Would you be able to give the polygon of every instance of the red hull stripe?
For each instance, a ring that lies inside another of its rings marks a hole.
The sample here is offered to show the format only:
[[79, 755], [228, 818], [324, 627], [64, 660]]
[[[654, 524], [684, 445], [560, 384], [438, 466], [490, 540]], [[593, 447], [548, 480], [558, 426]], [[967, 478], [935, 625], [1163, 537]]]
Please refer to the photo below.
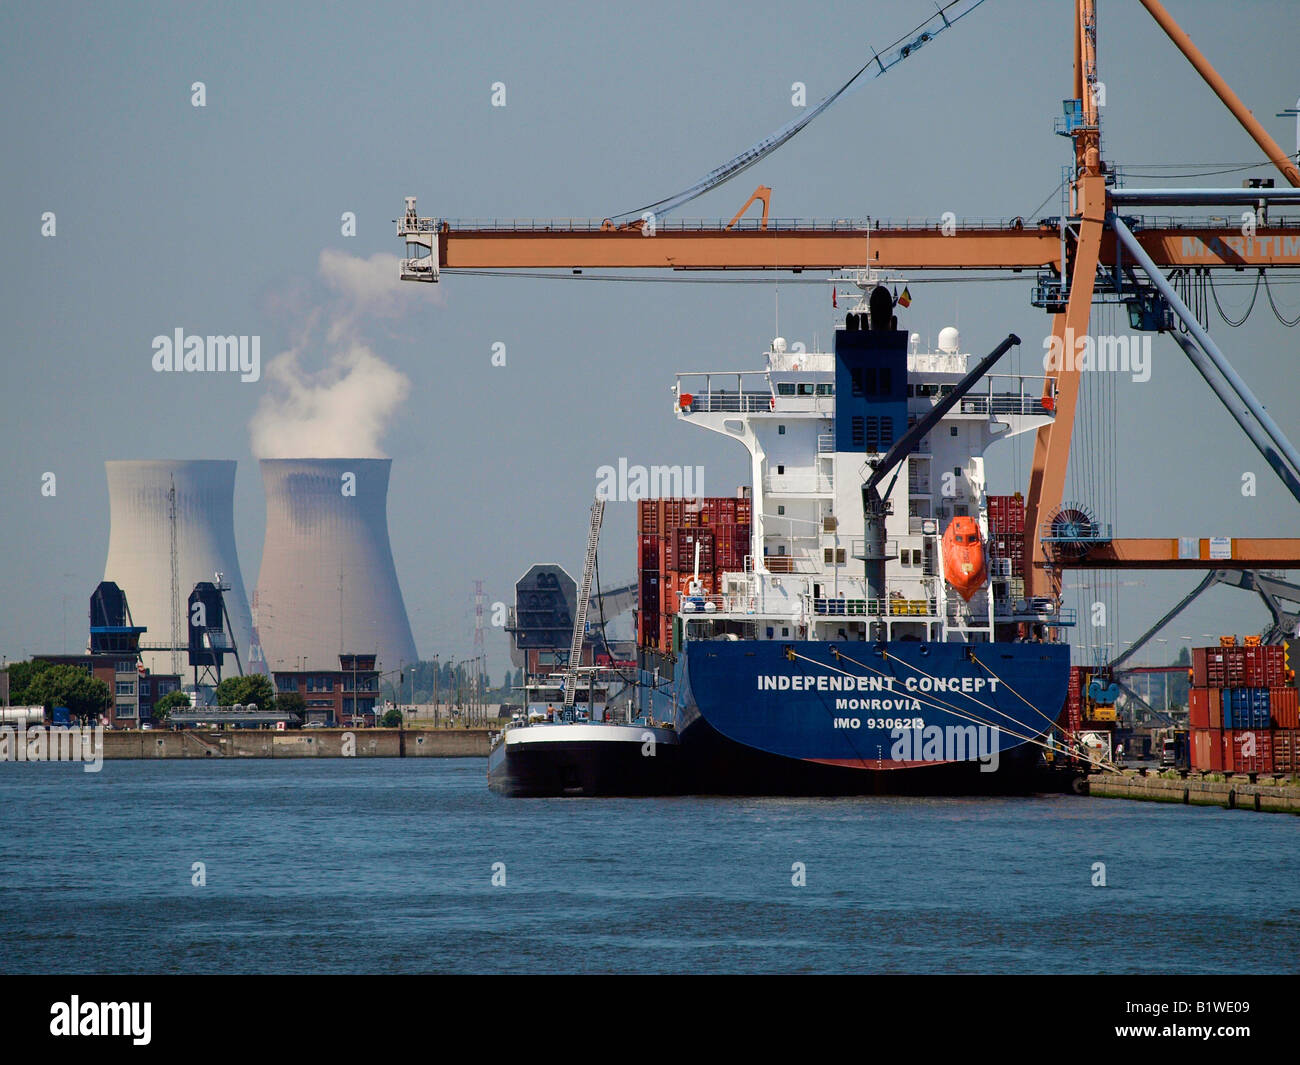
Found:
[[902, 761], [875, 759], [819, 759], [810, 758], [802, 760], [819, 764], [852, 768], [878, 770], [919, 768], [917, 767], [951, 764], [949, 760], [925, 761]]

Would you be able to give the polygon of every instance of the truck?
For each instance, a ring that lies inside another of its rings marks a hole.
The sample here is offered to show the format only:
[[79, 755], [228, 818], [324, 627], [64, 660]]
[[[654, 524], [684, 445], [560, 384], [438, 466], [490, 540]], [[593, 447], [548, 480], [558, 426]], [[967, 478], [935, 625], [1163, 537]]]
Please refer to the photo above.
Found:
[[1178, 729], [1166, 732], [1162, 741], [1160, 751], [1160, 768], [1178, 768], [1183, 769], [1190, 768], [1190, 752], [1189, 735], [1186, 730]]
[[20, 727], [43, 724], [45, 715], [44, 706], [9, 706], [0, 708], [0, 725], [7, 725], [15, 727]]

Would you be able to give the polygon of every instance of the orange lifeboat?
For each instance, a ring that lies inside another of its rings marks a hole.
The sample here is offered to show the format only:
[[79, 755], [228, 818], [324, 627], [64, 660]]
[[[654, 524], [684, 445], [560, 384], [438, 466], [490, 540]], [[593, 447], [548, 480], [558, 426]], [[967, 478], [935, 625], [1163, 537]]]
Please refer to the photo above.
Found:
[[962, 597], [967, 602], [985, 582], [987, 575], [984, 551], [978, 524], [974, 518], [967, 516], [957, 516], [949, 524], [942, 537], [942, 551], [944, 575], [948, 582]]

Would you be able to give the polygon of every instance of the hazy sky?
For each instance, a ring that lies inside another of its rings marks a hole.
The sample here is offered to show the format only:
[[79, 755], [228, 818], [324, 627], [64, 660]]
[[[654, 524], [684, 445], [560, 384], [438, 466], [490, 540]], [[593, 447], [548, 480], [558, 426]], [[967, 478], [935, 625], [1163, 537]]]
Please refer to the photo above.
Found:
[[[506, 599], [531, 562], [556, 560], [578, 573], [597, 468], [609, 462], [703, 464], [707, 494], [730, 494], [748, 475], [743, 450], [673, 422], [669, 389], [678, 370], [755, 368], [777, 325], [786, 338], [825, 342], [834, 328], [826, 285], [649, 284], [447, 276], [437, 287], [386, 283], [403, 195], [438, 217], [604, 217], [668, 195], [792, 118], [791, 82], [804, 81], [814, 102], [934, 9], [928, 2], [605, 3], [562, 4], [9, 4], [0, 9], [0, 203], [5, 233], [0, 304], [7, 452], [0, 474], [6, 545], [0, 560], [0, 652], [9, 658], [84, 644], [86, 599], [102, 575], [108, 538], [107, 458], [237, 458], [236, 514], [241, 566], [251, 599], [260, 563], [265, 506], [248, 427], [264, 400], [272, 421], [335, 409], [292, 394], [268, 371], [273, 356], [292, 351], [298, 374], [377, 370], [380, 385], [344, 393], [377, 403], [364, 429], [393, 461], [389, 514], [396, 563], [420, 654], [464, 655], [472, 646], [472, 580], [485, 578], [489, 600]], [[1060, 213], [1055, 189], [1071, 145], [1051, 132], [1071, 79], [1070, 0], [992, 0], [910, 60], [839, 104], [776, 155], [680, 214], [727, 219], [760, 181], [771, 186], [779, 217], [1001, 218]], [[1087, 446], [1115, 459], [1115, 485], [1076, 484], [1121, 535], [1300, 535], [1296, 506], [1170, 340], [1156, 337], [1151, 381], [1115, 383], [1115, 430], [1098, 423]], [[1144, 175], [1156, 164], [1249, 165], [1263, 156], [1134, 0], [1099, 3], [1104, 147], [1109, 160]], [[1168, 0], [1167, 6], [1286, 149], [1294, 149], [1294, 121], [1272, 117], [1300, 94], [1300, 21], [1294, 0]], [[1031, 278], [991, 285], [914, 282], [905, 325], [926, 337], [957, 321], [966, 348], [981, 355], [1010, 330], [1026, 338], [1019, 365], [1037, 373], [1049, 318], [1028, 305]], [[1211, 329], [1284, 429], [1300, 440], [1295, 333], [1277, 325], [1262, 298], [1246, 327]], [[151, 340], [175, 331], [261, 336], [262, 379], [153, 372]], [[1108, 640], [1129, 640], [1195, 582], [1194, 574], [1126, 576]], [[1170, 635], [1257, 630], [1266, 616], [1244, 593], [1220, 589]], [[601, 555], [606, 582], [633, 574], [633, 504], [608, 507]], [[994, 488], [1023, 487], [1028, 451], [990, 451]], [[491, 673], [505, 668], [505, 636], [489, 634]], [[1233, 186], [1267, 167], [1184, 182]], [[1276, 287], [1288, 314], [1300, 307], [1300, 284]], [[1242, 472], [1258, 472], [1258, 496], [1241, 497]], [[1250, 290], [1226, 289], [1225, 305], [1237, 311]], [[505, 82], [507, 106], [491, 107], [492, 83]], [[341, 235], [341, 214], [356, 212], [356, 237]], [[57, 496], [41, 497], [44, 472], [57, 474]], [[57, 236], [41, 236], [42, 213], [55, 212]], [[205, 82], [206, 107], [191, 106], [193, 82]], [[490, 365], [496, 342], [506, 344], [507, 366]]]

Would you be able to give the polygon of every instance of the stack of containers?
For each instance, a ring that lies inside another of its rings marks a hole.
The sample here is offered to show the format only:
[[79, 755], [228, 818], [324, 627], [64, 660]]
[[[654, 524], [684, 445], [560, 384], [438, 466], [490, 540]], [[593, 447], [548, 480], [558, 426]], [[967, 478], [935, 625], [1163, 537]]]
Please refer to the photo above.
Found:
[[638, 500], [638, 562], [640, 589], [640, 611], [638, 623], [638, 646], [670, 650], [672, 618], [694, 577], [697, 545], [699, 550], [699, 578], [706, 596], [719, 593], [722, 572], [743, 570], [751, 548], [752, 501], [746, 497], [709, 497], [693, 499], [677, 498]]
[[1023, 499], [1017, 496], [991, 496], [986, 497], [990, 537], [989, 552], [991, 557], [1009, 559], [1012, 578], [1023, 580], [1025, 569], [1024, 549], [1025, 507]]
[[[639, 602], [637, 641], [639, 646], [652, 646], [651, 635], [657, 641], [660, 628], [662, 585], [659, 571], [661, 550], [657, 533], [644, 531], [646, 526], [645, 516], [639, 514], [638, 555]], [[650, 516], [652, 525], [657, 516], [653, 511]]]
[[1286, 646], [1264, 646], [1254, 637], [1246, 646], [1238, 646], [1233, 638], [1225, 637], [1221, 646], [1193, 649], [1189, 706], [1192, 769], [1246, 773], [1298, 772], [1295, 755], [1300, 722], [1298, 694], [1288, 662]]

